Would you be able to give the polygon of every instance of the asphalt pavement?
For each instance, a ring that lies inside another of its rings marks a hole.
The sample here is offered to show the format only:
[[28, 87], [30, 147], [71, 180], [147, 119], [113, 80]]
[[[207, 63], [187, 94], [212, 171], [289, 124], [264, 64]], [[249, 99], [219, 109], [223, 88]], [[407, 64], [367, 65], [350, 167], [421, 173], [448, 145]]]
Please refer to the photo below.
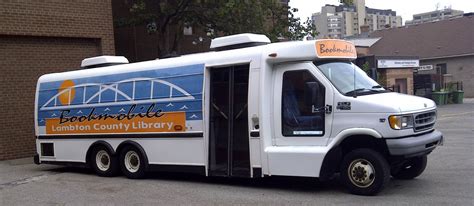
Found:
[[151, 173], [146, 180], [131, 180], [121, 176], [109, 178], [99, 177], [86, 169], [47, 165], [34, 165], [31, 158], [0, 162], [0, 205], [163, 205], [227, 205], [231, 204], [248, 205], [411, 205], [474, 205], [474, 99], [466, 99], [464, 104], [438, 106], [438, 119], [437, 128], [442, 131], [445, 137], [444, 146], [438, 147], [433, 153], [428, 156], [428, 165], [424, 173], [415, 180], [392, 180], [387, 187], [378, 196], [368, 197], [352, 195], [347, 193], [337, 179], [327, 182], [319, 182], [311, 178], [272, 177], [260, 179], [245, 179], [211, 178], [185, 174]]

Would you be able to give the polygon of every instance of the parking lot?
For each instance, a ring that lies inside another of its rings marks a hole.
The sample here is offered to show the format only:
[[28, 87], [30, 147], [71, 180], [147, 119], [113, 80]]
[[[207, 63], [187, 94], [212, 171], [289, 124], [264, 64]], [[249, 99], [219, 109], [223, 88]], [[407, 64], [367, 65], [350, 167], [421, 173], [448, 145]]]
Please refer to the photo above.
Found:
[[309, 205], [330, 205], [334, 204], [347, 205], [355, 204], [384, 205], [474, 205], [474, 100], [468, 98], [464, 104], [440, 106], [438, 110], [438, 123], [437, 128], [443, 132], [445, 137], [444, 146], [437, 148], [428, 158], [428, 165], [424, 173], [415, 180], [392, 180], [386, 189], [377, 196], [371, 197], [356, 196], [346, 193], [337, 179], [322, 183], [310, 178], [273, 177], [255, 180], [243, 179], [211, 178], [182, 174], [151, 173], [147, 179], [141, 180], [131, 180], [121, 176], [110, 178], [99, 177], [86, 169], [46, 165], [32, 165], [32, 158], [0, 162], [0, 205], [62, 205], [66, 204], [95, 205], [103, 205], [116, 204], [121, 205], [144, 204], [177, 205], [243, 204], [284, 205], [304, 204]]

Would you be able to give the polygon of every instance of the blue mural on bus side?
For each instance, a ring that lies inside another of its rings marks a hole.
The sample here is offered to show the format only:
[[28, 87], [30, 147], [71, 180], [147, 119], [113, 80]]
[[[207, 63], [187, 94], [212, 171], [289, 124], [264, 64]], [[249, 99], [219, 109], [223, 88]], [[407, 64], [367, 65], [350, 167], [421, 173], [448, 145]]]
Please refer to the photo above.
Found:
[[[130, 132], [161, 132], [192, 131], [199, 128], [190, 127], [187, 122], [198, 121], [202, 122], [202, 97], [204, 64], [186, 66], [115, 74], [66, 80], [54, 82], [40, 83], [38, 101], [38, 127], [45, 127], [44, 134], [93, 133]], [[107, 126], [116, 128], [108, 130], [99, 128]], [[164, 129], [166, 124], [170, 125], [174, 124], [173, 128]], [[176, 122], [165, 122], [171, 119]], [[154, 126], [163, 128], [158, 128], [153, 129]], [[138, 126], [133, 130], [133, 126]]]

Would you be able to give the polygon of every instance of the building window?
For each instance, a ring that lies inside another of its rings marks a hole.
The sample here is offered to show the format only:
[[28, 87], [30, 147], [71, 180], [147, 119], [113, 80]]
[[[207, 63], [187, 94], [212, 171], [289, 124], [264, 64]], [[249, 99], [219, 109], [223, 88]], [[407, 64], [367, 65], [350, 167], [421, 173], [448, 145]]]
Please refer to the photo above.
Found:
[[192, 26], [184, 26], [183, 30], [183, 34], [187, 36], [192, 35], [193, 35], [193, 30]]

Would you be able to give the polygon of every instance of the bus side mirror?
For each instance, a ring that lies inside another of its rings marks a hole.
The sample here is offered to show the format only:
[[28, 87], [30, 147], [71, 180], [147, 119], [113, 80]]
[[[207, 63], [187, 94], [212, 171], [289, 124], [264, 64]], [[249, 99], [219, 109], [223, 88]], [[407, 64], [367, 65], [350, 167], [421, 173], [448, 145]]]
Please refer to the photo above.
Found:
[[306, 106], [310, 107], [313, 105], [317, 104], [317, 100], [319, 93], [320, 87], [318, 83], [313, 81], [311, 82], [307, 82], [306, 81], [304, 90], [305, 104]]

